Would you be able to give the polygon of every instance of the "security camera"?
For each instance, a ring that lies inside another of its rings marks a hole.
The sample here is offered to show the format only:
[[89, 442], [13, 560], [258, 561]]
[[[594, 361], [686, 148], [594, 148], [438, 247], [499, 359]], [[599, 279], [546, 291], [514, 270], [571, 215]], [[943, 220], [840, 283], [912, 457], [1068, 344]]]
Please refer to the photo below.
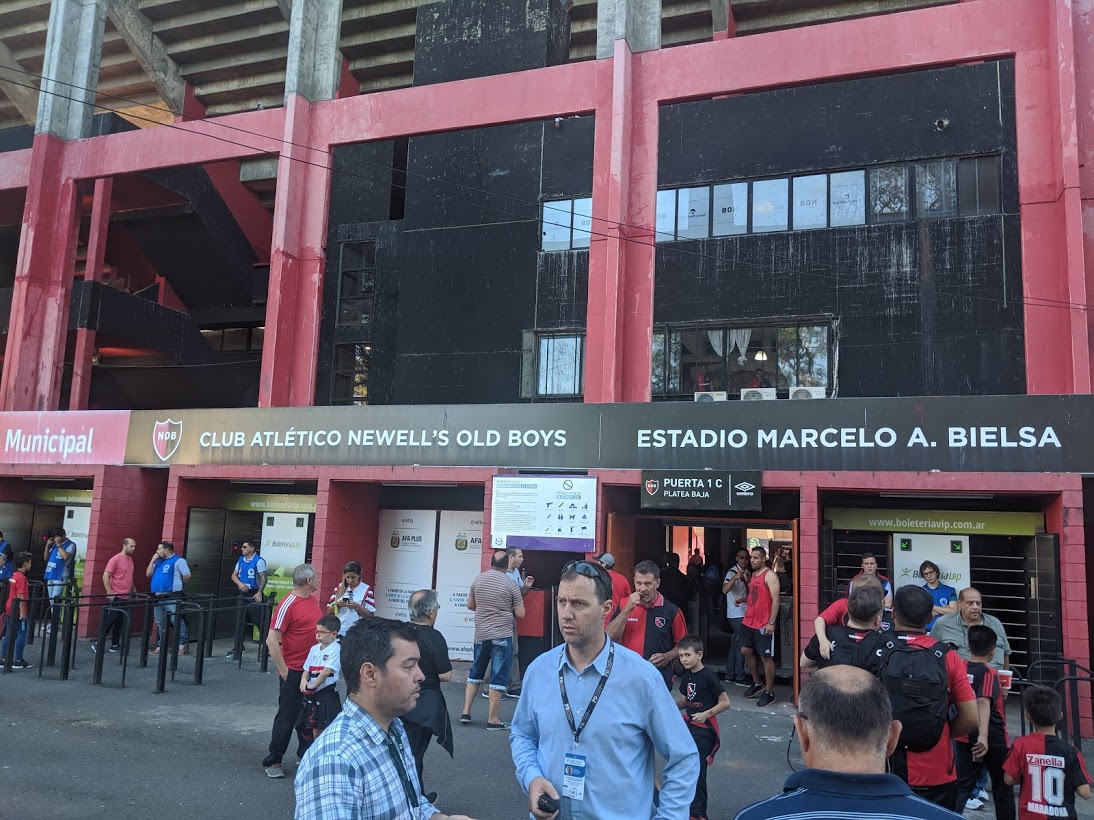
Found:
[[947, 118], [940, 118], [935, 120], [935, 129], [940, 132], [945, 130], [949, 126], [950, 122]]

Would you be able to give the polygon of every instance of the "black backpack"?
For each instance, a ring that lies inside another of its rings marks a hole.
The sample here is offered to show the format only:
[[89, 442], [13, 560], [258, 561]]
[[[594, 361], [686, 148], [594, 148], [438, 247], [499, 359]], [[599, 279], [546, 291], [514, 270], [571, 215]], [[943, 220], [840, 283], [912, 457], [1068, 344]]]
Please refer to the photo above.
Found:
[[889, 693], [894, 719], [900, 720], [903, 726], [897, 748], [910, 752], [925, 752], [934, 748], [942, 738], [949, 717], [950, 697], [945, 655], [950, 649], [948, 645], [939, 643], [932, 647], [919, 647], [908, 645], [895, 636], [885, 639], [876, 673]]
[[855, 629], [845, 625], [827, 626], [827, 634], [832, 646], [830, 658], [824, 665], [829, 666], [839, 664], [857, 666], [861, 665], [858, 661], [861, 643], [872, 635], [877, 634], [865, 630]]

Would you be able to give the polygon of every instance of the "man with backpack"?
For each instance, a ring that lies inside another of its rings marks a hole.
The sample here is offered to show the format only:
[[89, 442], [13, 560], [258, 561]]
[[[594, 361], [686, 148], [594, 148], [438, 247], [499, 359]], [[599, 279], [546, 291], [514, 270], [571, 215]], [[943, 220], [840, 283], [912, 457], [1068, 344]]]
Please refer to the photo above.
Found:
[[802, 654], [800, 660], [800, 667], [806, 670], [840, 664], [853, 665], [860, 643], [879, 629], [883, 611], [883, 595], [880, 586], [863, 584], [852, 592], [848, 599], [848, 612], [846, 623], [828, 627], [826, 631], [826, 640], [829, 644], [828, 654], [821, 652], [819, 635], [813, 637]]
[[[890, 770], [905, 780], [916, 794], [931, 802], [957, 812], [957, 775], [952, 738], [964, 735], [978, 725], [976, 697], [968, 681], [965, 661], [948, 647], [925, 634], [925, 628], [933, 614], [933, 598], [919, 586], [906, 585], [897, 590], [894, 599], [894, 630], [878, 634], [860, 643], [856, 664], [877, 675], [889, 693], [893, 709], [893, 717], [903, 725], [895, 752], [890, 755]], [[955, 709], [951, 719], [951, 704]]]

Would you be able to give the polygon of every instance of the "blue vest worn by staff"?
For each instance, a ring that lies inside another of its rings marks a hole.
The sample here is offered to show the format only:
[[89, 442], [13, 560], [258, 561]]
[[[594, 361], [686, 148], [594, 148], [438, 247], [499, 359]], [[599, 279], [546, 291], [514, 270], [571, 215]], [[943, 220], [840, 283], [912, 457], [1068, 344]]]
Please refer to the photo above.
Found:
[[6, 554], [8, 559], [0, 569], [0, 580], [10, 580], [14, 573], [14, 559], [9, 542], [5, 539], [0, 539], [0, 551]]
[[175, 565], [181, 556], [173, 554], [170, 558], [158, 560], [152, 576], [150, 589], [153, 594], [157, 594], [172, 593], [174, 584]]
[[[71, 549], [74, 559], [74, 552], [75, 544], [67, 539], [61, 546], [55, 545], [52, 549], [49, 556], [44, 573], [44, 579], [47, 581], [64, 581], [67, 575], [68, 563], [65, 558], [65, 553]], [[60, 548], [62, 546], [66, 547], [64, 551]]]
[[263, 560], [259, 555], [255, 554], [250, 561], [245, 560], [242, 556], [238, 559], [236, 569], [237, 575], [248, 587], [251, 591], [257, 591], [259, 585], [258, 568], [259, 562]]

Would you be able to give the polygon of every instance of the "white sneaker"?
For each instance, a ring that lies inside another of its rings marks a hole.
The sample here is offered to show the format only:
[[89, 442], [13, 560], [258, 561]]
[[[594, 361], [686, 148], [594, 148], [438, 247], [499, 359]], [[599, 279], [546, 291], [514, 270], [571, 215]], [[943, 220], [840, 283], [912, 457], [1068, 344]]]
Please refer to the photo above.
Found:
[[985, 790], [982, 789], [974, 796], [985, 803], [989, 802], [991, 798], [989, 793]]
[[982, 809], [984, 805], [982, 801], [976, 797], [971, 797], [966, 803], [964, 809], [966, 811], [974, 811]]

